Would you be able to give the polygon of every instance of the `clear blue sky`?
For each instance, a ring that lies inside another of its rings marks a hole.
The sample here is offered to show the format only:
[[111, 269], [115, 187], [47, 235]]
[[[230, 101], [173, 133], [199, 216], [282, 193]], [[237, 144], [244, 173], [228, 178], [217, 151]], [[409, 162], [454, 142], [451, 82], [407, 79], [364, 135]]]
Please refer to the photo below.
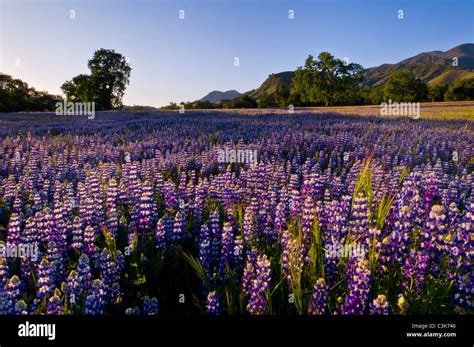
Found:
[[[322, 51], [328, 51], [340, 58], [345, 57], [366, 67], [396, 62], [424, 51], [446, 50], [462, 43], [474, 42], [474, 0], [414, 0], [400, 1], [378, 0], [371, 1], [343, 0], [288, 0], [196, 0], [192, 1], [168, 0], [145, 1], [141, 0], [62, 0], [0, 0], [0, 46], [1, 52], [0, 71], [21, 79], [38, 89], [60, 94], [60, 84], [78, 74], [88, 72], [87, 61], [96, 49], [105, 48], [114, 49], [129, 58], [132, 68], [131, 79], [123, 103], [157, 106], [165, 105], [172, 101], [191, 101], [202, 97], [210, 91], [234, 89], [243, 92], [258, 87], [269, 74], [293, 69], [303, 64], [308, 54], [316, 55]], [[399, 20], [396, 14], [399, 9], [404, 10], [404, 20]], [[179, 20], [179, 9], [185, 10], [185, 20]], [[290, 20], [287, 13], [291, 9], [295, 11], [295, 18]], [[240, 57], [240, 67], [234, 67], [234, 57]], [[74, 10], [76, 18], [70, 19], [70, 10]], [[20, 64], [16, 66], [17, 56]]]

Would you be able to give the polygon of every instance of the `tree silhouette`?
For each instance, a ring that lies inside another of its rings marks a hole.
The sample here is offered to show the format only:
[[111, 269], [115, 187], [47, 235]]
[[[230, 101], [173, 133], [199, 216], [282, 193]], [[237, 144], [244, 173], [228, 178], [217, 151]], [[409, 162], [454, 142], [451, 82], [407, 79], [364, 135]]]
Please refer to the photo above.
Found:
[[107, 110], [120, 107], [122, 106], [122, 100], [126, 87], [129, 83], [130, 74], [132, 70], [125, 57], [113, 50], [103, 49], [98, 49], [88, 62], [88, 66], [91, 72], [90, 76], [82, 74], [75, 77], [72, 80], [64, 82], [61, 88], [67, 98], [72, 101], [95, 102], [97, 109]]

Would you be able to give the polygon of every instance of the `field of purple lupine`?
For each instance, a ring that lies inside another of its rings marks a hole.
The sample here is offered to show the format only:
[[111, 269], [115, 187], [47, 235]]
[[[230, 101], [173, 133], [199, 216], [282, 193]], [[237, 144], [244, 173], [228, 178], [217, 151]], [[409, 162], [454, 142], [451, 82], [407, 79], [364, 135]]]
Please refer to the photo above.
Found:
[[[196, 112], [192, 113], [108, 113], [98, 114], [95, 119], [37, 114], [1, 115], [0, 125], [0, 314], [162, 314], [286, 314], [395, 314], [442, 313], [473, 314], [474, 277], [472, 272], [474, 208], [474, 123], [463, 120], [388, 119], [337, 115], [248, 115]], [[257, 150], [256, 162], [219, 162], [218, 152], [227, 149]]]

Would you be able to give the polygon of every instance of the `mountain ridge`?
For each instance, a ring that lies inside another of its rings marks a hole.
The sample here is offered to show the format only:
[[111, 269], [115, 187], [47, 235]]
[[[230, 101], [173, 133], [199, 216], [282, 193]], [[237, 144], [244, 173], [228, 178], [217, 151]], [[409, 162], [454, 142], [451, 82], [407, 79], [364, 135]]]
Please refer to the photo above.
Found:
[[[464, 43], [447, 50], [443, 51], [438, 50], [426, 52], [422, 52], [416, 55], [402, 60], [397, 63], [384, 63], [375, 67], [367, 68], [363, 71], [364, 79], [363, 86], [376, 87], [384, 85], [388, 80], [391, 74], [400, 70], [408, 69], [414, 73], [415, 77], [420, 79], [430, 85], [435, 85], [450, 84], [457, 80], [474, 77], [474, 43]], [[273, 73], [268, 76], [259, 87], [241, 94], [247, 95], [255, 99], [259, 98], [263, 94], [274, 95], [279, 86], [283, 85], [291, 90], [291, 80], [294, 75], [295, 71], [284, 71], [277, 73]], [[453, 66], [453, 58], [457, 57], [458, 66]]]
[[224, 92], [216, 90], [212, 91], [202, 98], [197, 101], [206, 101], [214, 103], [220, 102], [220, 101], [233, 99], [241, 95], [238, 91], [232, 89]]

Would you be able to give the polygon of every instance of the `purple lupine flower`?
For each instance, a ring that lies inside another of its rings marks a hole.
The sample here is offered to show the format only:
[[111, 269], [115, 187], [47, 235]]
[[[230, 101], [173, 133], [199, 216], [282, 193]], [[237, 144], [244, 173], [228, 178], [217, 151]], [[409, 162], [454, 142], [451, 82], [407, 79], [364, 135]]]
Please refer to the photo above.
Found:
[[55, 243], [58, 250], [58, 254], [60, 255], [64, 254], [67, 250], [67, 227], [64, 221], [65, 211], [63, 204], [62, 204], [54, 208], [53, 215], [54, 217], [53, 240]]
[[117, 181], [113, 178], [111, 178], [108, 183], [106, 199], [107, 219], [107, 227], [110, 232], [115, 238], [118, 230], [118, 217], [117, 208], [116, 203], [117, 205], [118, 188]]
[[0, 291], [0, 315], [7, 315], [14, 314], [15, 310], [13, 306], [14, 304], [13, 300], [9, 299], [7, 294], [2, 287], [2, 291]]
[[89, 258], [86, 254], [82, 254], [78, 262], [77, 269], [79, 285], [81, 290], [82, 291], [86, 292], [89, 288], [92, 276], [91, 273], [90, 262]]
[[276, 208], [274, 225], [275, 231], [278, 235], [280, 235], [282, 230], [286, 227], [286, 225], [285, 204], [283, 202], [279, 202]]
[[300, 193], [297, 189], [293, 189], [291, 190], [290, 191], [290, 200], [289, 204], [290, 208], [290, 214], [292, 217], [296, 217], [300, 215], [301, 213], [301, 197]]
[[2, 257], [0, 257], [0, 288], [4, 288], [4, 287], [7, 282], [9, 278], [9, 268], [6, 259]]
[[225, 222], [223, 228], [221, 240], [221, 255], [219, 261], [219, 274], [221, 279], [225, 280], [226, 276], [226, 266], [231, 259], [232, 251], [233, 253], [234, 243], [233, 226], [229, 222]]
[[144, 315], [158, 315], [159, 313], [160, 305], [158, 299], [155, 297], [151, 298], [147, 296], [143, 297], [143, 304], [141, 313]]
[[276, 239], [276, 235], [273, 232], [273, 219], [272, 221], [273, 216], [270, 212], [269, 214], [267, 209], [264, 205], [268, 205], [268, 201], [267, 201], [263, 203], [264, 207], [258, 211], [257, 222], [258, 227], [259, 225], [259, 231], [263, 237], [271, 242], [272, 242], [273, 239]]
[[59, 283], [63, 276], [64, 266], [63, 255], [60, 250], [58, 244], [54, 241], [49, 241], [47, 244], [47, 258], [50, 263], [50, 267], [52, 268], [52, 277], [56, 285]]
[[179, 241], [183, 239], [185, 235], [186, 229], [186, 216], [178, 211], [175, 216], [173, 223], [172, 238], [173, 241]]
[[166, 249], [166, 245], [168, 240], [168, 229], [169, 223], [168, 218], [166, 215], [158, 221], [157, 224], [155, 237], [156, 241], [156, 248], [160, 250]]
[[349, 230], [352, 240], [356, 240], [360, 243], [364, 243], [367, 237], [367, 233], [369, 226], [370, 211], [368, 204], [368, 199], [361, 194], [360, 194], [354, 199], [352, 207], [350, 226]]
[[42, 240], [47, 244], [50, 241], [54, 241], [53, 238], [53, 234], [54, 224], [52, 211], [49, 208], [45, 208], [43, 212], [36, 217], [38, 217], [38, 221], [37, 221], [39, 237]]
[[370, 310], [370, 314], [375, 315], [388, 315], [390, 311], [389, 303], [388, 303], [386, 298], [385, 295], [381, 294], [379, 295], [378, 295], [376, 299], [374, 299], [372, 303], [369, 304]]
[[209, 292], [207, 297], [206, 304], [206, 312], [209, 314], [213, 315], [217, 315], [219, 314], [221, 310], [219, 300], [217, 296], [216, 291], [211, 291], [213, 292]]
[[123, 253], [119, 250], [117, 252], [116, 250], [115, 261], [116, 266], [117, 270], [117, 273], [120, 275], [123, 271], [125, 268], [125, 257]]
[[210, 274], [212, 261], [211, 252], [211, 247], [212, 239], [210, 234], [208, 224], [203, 224], [201, 228], [198, 247], [199, 249], [199, 259], [201, 264], [208, 275]]
[[24, 231], [23, 232], [20, 238], [22, 243], [27, 244], [32, 246], [38, 242], [38, 235], [36, 231], [36, 222], [34, 218], [35, 217], [29, 217], [26, 222]]
[[247, 253], [245, 267], [243, 272], [242, 281], [242, 289], [245, 295], [245, 296], [250, 297], [253, 284], [253, 283], [255, 267], [254, 264], [256, 262], [257, 258], [258, 255], [256, 250], [252, 249]]
[[426, 208], [426, 211], [430, 211], [435, 200], [440, 197], [439, 187], [440, 179], [436, 174], [434, 170], [429, 170], [425, 176], [425, 180], [424, 184], [425, 188], [422, 198], [424, 204]]
[[148, 231], [151, 227], [152, 221], [153, 223], [154, 214], [153, 191], [150, 182], [144, 182], [142, 186], [140, 199], [138, 204], [138, 226], [140, 230], [144, 231]]
[[[14, 312], [15, 315], [28, 315], [28, 306], [24, 300], [22, 299], [21, 299], [17, 301], [15, 305]], [[0, 310], [1, 312], [1, 308]]]
[[127, 308], [125, 311], [125, 315], [140, 315], [140, 313], [141, 313], [139, 308], [138, 307], [134, 307], [132, 308]]
[[474, 275], [471, 267], [473, 255], [474, 242], [472, 238], [472, 232], [474, 224], [474, 202], [471, 202], [466, 211], [461, 223], [459, 224], [453, 240], [454, 247], [450, 249], [451, 256], [450, 263], [455, 269], [455, 274], [449, 277], [454, 279], [455, 284], [454, 297], [454, 302], [456, 306], [455, 312], [462, 314], [474, 309], [474, 303], [473, 299], [474, 295]]
[[167, 206], [168, 210], [176, 210], [178, 203], [178, 202], [174, 186], [174, 184], [168, 181], [166, 181], [163, 188], [164, 189], [165, 203], [166, 207]]
[[95, 243], [98, 236], [97, 228], [89, 225], [88, 224], [85, 228], [83, 236], [84, 248], [84, 253], [90, 256], [94, 255], [97, 251], [98, 249]]
[[59, 290], [55, 290], [55, 291], [54, 295], [49, 298], [47, 304], [47, 314], [50, 315], [59, 315], [63, 314], [64, 309], [62, 300], [60, 296]]
[[421, 293], [425, 282], [425, 278], [429, 263], [430, 256], [424, 251], [419, 251], [412, 249], [409, 254], [408, 258], [406, 258], [405, 262], [401, 270], [404, 280], [402, 286], [407, 296], [412, 292]]
[[54, 281], [53, 277], [54, 275], [54, 271], [53, 264], [45, 258], [38, 264], [37, 275], [36, 285], [37, 289], [36, 296], [39, 300], [45, 297], [47, 298], [53, 294], [54, 290]]
[[444, 208], [439, 205], [434, 205], [428, 215], [425, 228], [420, 234], [421, 244], [421, 248], [428, 252], [433, 251], [443, 251], [447, 250], [444, 244], [445, 231], [446, 231]]
[[301, 225], [302, 241], [305, 246], [309, 246], [313, 237], [312, 226], [313, 226], [313, 222], [315, 215], [315, 209], [313, 199], [309, 196], [305, 198], [303, 206], [303, 214], [301, 220]]
[[244, 241], [246, 244], [250, 244], [253, 240], [255, 236], [256, 232], [256, 223], [255, 216], [253, 212], [253, 209], [247, 208], [245, 211], [243, 222], [243, 231]]
[[314, 286], [313, 291], [309, 305], [308, 312], [311, 315], [321, 315], [325, 314], [326, 310], [327, 302], [327, 298], [329, 293], [329, 289], [324, 279], [325, 278], [319, 278]]
[[67, 301], [71, 306], [75, 306], [78, 304], [80, 293], [81, 295], [81, 288], [80, 286], [78, 273], [74, 270], [72, 270], [66, 280], [66, 293]]
[[348, 279], [348, 292], [341, 310], [342, 314], [357, 315], [364, 314], [368, 299], [368, 295], [370, 288], [370, 272], [368, 266], [368, 260], [356, 260], [352, 258], [347, 265], [348, 269], [347, 275]]
[[413, 216], [412, 212], [408, 206], [403, 206], [398, 212], [397, 219], [394, 224], [392, 231], [389, 237], [390, 243], [390, 253], [394, 260], [396, 260], [399, 265], [402, 265], [403, 261], [403, 256], [405, 252], [409, 247], [410, 238], [412, 234], [413, 228]]
[[86, 298], [84, 310], [85, 315], [101, 315], [105, 314], [107, 293], [106, 294], [104, 283], [99, 279], [95, 279], [91, 285], [91, 289], [90, 293]]
[[112, 302], [116, 300], [121, 295], [118, 280], [119, 282], [119, 276], [118, 272], [117, 265], [113, 260], [106, 248], [104, 248], [99, 257], [100, 278], [104, 286], [104, 289], [107, 295], [107, 302]]
[[15, 314], [15, 305], [21, 297], [22, 287], [23, 285], [21, 281], [18, 276], [14, 275], [9, 279], [0, 293], [0, 314]]
[[210, 217], [208, 223], [208, 227], [210, 248], [209, 252], [210, 262], [212, 266], [218, 261], [220, 254], [220, 241], [221, 235], [220, 222], [219, 211], [215, 210]]
[[474, 303], [473, 299], [474, 295], [474, 276], [472, 272], [467, 273], [459, 273], [455, 278], [455, 288], [454, 301], [456, 305], [455, 312], [461, 314], [468, 312], [474, 309]]
[[243, 238], [239, 235], [235, 237], [234, 246], [232, 254], [231, 259], [232, 264], [235, 269], [239, 270], [242, 268], [243, 264], [243, 255], [244, 243]]
[[290, 287], [294, 284], [294, 280], [293, 276], [300, 276], [303, 269], [303, 260], [304, 256], [303, 252], [303, 248], [298, 239], [292, 239], [289, 230], [283, 230], [281, 237], [281, 244], [282, 248], [281, 259], [282, 273], [287, 280]]
[[[100, 187], [100, 182], [98, 173], [95, 171], [91, 171], [89, 175], [86, 176], [85, 184], [89, 191], [89, 196], [93, 198], [87, 204], [92, 204], [93, 210], [93, 215], [92, 219], [95, 224], [99, 224], [105, 220], [105, 212], [103, 207], [101, 194]], [[89, 209], [92, 206], [88, 206]]]
[[94, 200], [90, 197], [85, 197], [83, 201], [81, 201], [81, 205], [82, 205], [81, 209], [83, 210], [83, 215], [81, 215], [86, 225], [89, 226], [95, 225], [97, 221], [96, 222], [95, 208], [94, 204], [95, 204]]
[[204, 205], [205, 193], [202, 185], [200, 183], [197, 187], [196, 185], [196, 191], [194, 201], [194, 215], [196, 219], [197, 224], [201, 223], [202, 215], [202, 213]]
[[216, 209], [212, 214], [209, 219], [209, 231], [212, 238], [215, 238], [220, 236], [220, 231], [221, 233], [220, 226], [220, 220], [219, 211]]
[[250, 283], [248, 304], [247, 305], [247, 310], [252, 314], [257, 315], [261, 315], [267, 313], [267, 303], [266, 292], [270, 289], [271, 271], [271, 265], [269, 260], [266, 255], [261, 255], [263, 256], [258, 256], [256, 262], [254, 266], [254, 270], [253, 277]]
[[7, 239], [9, 243], [14, 244], [18, 244], [20, 241], [20, 235], [22, 227], [23, 221], [23, 220], [22, 216], [18, 213], [12, 213], [9, 220], [7, 234]]
[[4, 288], [5, 292], [9, 298], [11, 300], [15, 301], [15, 302], [20, 299], [21, 295], [22, 287], [22, 282], [17, 275], [13, 275], [7, 282]]
[[80, 251], [83, 249], [83, 226], [81, 218], [77, 215], [74, 219], [73, 223], [72, 234], [72, 240], [71, 247], [73, 250]]

